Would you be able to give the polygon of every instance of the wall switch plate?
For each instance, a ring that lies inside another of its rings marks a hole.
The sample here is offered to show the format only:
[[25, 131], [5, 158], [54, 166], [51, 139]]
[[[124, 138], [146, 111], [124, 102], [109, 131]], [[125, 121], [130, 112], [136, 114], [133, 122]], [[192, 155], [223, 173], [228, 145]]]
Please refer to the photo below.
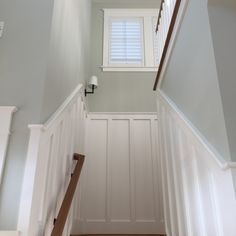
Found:
[[4, 26], [4, 22], [2, 21], [0, 21], [0, 39], [2, 37], [3, 33]]

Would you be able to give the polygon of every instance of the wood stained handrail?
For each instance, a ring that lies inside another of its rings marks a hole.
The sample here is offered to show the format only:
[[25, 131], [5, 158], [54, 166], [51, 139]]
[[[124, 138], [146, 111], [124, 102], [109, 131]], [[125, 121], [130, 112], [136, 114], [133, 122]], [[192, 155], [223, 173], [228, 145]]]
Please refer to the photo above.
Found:
[[161, 2], [159, 12], [157, 23], [156, 29], [156, 33], [159, 29], [159, 26], [161, 18], [161, 14], [162, 14], [163, 7], [165, 0], [161, 0]]
[[176, 2], [175, 6], [171, 20], [170, 25], [167, 36], [164, 47], [158, 70], [155, 82], [153, 89], [154, 91], [158, 88], [157, 87], [160, 77], [166, 57], [170, 42], [173, 32], [176, 21], [178, 14], [181, 2], [181, 0], [176, 0]]
[[51, 235], [52, 236], [61, 236], [63, 232], [64, 228], [68, 215], [71, 205], [73, 198], [81, 172], [84, 161], [85, 156], [80, 154], [74, 154], [73, 158], [75, 159], [73, 160], [77, 160], [77, 163], [73, 173], [68, 187], [63, 201], [57, 218], [55, 221], [54, 227], [52, 232]]

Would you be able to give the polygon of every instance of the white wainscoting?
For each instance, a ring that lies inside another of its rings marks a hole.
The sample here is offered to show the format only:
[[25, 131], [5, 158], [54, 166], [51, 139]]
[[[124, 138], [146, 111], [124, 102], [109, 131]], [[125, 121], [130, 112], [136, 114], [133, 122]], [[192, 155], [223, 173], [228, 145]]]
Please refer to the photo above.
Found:
[[1, 185], [3, 171], [5, 162], [6, 155], [8, 144], [9, 137], [10, 133], [10, 129], [12, 118], [13, 113], [16, 111], [16, 107], [12, 107], [0, 106], [0, 183]]
[[223, 161], [212, 151], [210, 147], [176, 107], [163, 93], [159, 92], [158, 99], [158, 116], [160, 120], [159, 125], [160, 152], [161, 162], [165, 220], [166, 231], [168, 236], [236, 236], [236, 201], [234, 188], [232, 174], [236, 167], [235, 163], [227, 163]]
[[[50, 236], [52, 231], [54, 220], [57, 216], [66, 191], [74, 169], [73, 153], [77, 152], [83, 154], [84, 148], [84, 128], [87, 111], [86, 110], [83, 95], [83, 88], [80, 84], [54, 114], [44, 125], [30, 125], [30, 137], [25, 170], [23, 183], [19, 217], [18, 222], [18, 229], [21, 233], [21, 236], [34, 236], [39, 235]], [[63, 236], [70, 236], [74, 215], [74, 202], [71, 208], [63, 234]]]
[[157, 118], [156, 113], [90, 113], [87, 122], [87, 133], [86, 158], [83, 175], [81, 179], [82, 183], [80, 207], [74, 229], [74, 233], [95, 234], [146, 234], [163, 233], [164, 229], [163, 219], [161, 187], [159, 163], [157, 153]]

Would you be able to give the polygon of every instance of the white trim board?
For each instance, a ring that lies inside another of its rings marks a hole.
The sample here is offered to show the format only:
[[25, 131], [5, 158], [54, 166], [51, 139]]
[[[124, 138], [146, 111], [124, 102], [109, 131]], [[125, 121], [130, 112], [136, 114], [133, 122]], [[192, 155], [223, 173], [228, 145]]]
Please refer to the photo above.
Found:
[[[104, 21], [103, 54], [103, 63], [101, 67], [103, 71], [131, 71], [150, 72], [157, 71], [158, 66], [155, 59], [155, 39], [153, 29], [153, 18], [157, 18], [158, 14], [158, 9], [150, 8], [152, 9], [119, 9], [103, 9], [104, 13]], [[142, 55], [142, 61], [132, 64], [120, 63], [116, 63], [112, 62], [110, 52], [111, 48], [110, 37], [110, 24], [113, 19], [119, 19], [117, 18], [124, 19], [128, 19], [133, 18], [140, 22], [141, 35], [142, 37], [140, 41], [140, 46], [142, 47], [141, 51]]]
[[0, 185], [1, 183], [1, 182], [3, 171], [4, 168], [6, 155], [8, 144], [10, 133], [10, 129], [12, 118], [13, 113], [17, 110], [16, 107], [12, 106], [0, 106]]
[[235, 169], [236, 167], [236, 162], [228, 161], [226, 160], [218, 154], [216, 150], [212, 147], [202, 135], [196, 128], [186, 117], [178, 108], [170, 98], [162, 91], [158, 90], [158, 97], [166, 104], [168, 108], [176, 113], [179, 117], [183, 126], [191, 131], [194, 135], [199, 143], [205, 147], [214, 159], [214, 160], [219, 167], [220, 169], [224, 170], [231, 169]]
[[19, 236], [20, 234], [20, 232], [16, 231], [0, 231], [0, 236]]
[[80, 94], [82, 98], [82, 100], [84, 100], [83, 91], [83, 85], [81, 84], [79, 84], [65, 100], [62, 104], [49, 119], [43, 126], [44, 131], [45, 130], [48, 129], [63, 112], [69, 105], [69, 104], [73, 102], [76, 97], [77, 94]]
[[[29, 125], [30, 133], [28, 148], [25, 167], [20, 204], [19, 210], [18, 225], [17, 229], [20, 230], [22, 236], [28, 236], [42, 234], [49, 235], [53, 226], [53, 219], [57, 216], [62, 198], [64, 197], [67, 186], [67, 180], [69, 179], [74, 167], [74, 162], [72, 157], [75, 152], [83, 153], [83, 140], [84, 133], [83, 128], [87, 114], [86, 107], [84, 100], [84, 91], [81, 83], [75, 89], [49, 119], [45, 124]], [[69, 231], [72, 220], [72, 210], [67, 220], [66, 227]], [[51, 204], [54, 204], [55, 211], [51, 211]], [[58, 178], [59, 173], [64, 178]]]
[[102, 66], [100, 67], [103, 71], [112, 72], [156, 72], [158, 71], [158, 67], [119, 67]]

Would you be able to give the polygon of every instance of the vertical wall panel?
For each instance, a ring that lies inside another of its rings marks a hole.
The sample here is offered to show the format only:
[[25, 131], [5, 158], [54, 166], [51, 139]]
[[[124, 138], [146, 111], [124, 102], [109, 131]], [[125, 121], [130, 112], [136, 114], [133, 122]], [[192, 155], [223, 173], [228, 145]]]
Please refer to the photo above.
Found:
[[88, 128], [88, 141], [89, 139], [87, 150], [87, 157], [86, 161], [87, 169], [86, 167], [87, 173], [87, 179], [85, 189], [86, 187], [86, 201], [84, 202], [86, 205], [86, 216], [88, 220], [92, 220], [105, 221], [106, 215], [106, 174], [107, 152], [107, 120], [94, 120], [89, 123]]
[[155, 205], [154, 200], [153, 177], [152, 161], [151, 144], [151, 133], [150, 120], [134, 120], [133, 140], [134, 144], [134, 152], [135, 174], [135, 199], [136, 221], [155, 220]]
[[78, 227], [78, 233], [89, 234], [160, 234], [164, 233], [164, 229], [162, 220], [161, 189], [158, 168], [157, 142], [156, 131], [157, 119], [156, 114], [112, 114], [89, 114], [87, 141], [87, 159], [84, 170], [85, 176], [82, 181], [84, 185], [81, 204], [85, 210], [81, 211]]
[[129, 136], [130, 138], [129, 129], [129, 120], [113, 120], [111, 128], [111, 140], [110, 146], [111, 154], [110, 152], [111, 166], [111, 210], [111, 218], [113, 221], [117, 220], [121, 220], [125, 221], [130, 220], [131, 213], [130, 198], [130, 157]]

